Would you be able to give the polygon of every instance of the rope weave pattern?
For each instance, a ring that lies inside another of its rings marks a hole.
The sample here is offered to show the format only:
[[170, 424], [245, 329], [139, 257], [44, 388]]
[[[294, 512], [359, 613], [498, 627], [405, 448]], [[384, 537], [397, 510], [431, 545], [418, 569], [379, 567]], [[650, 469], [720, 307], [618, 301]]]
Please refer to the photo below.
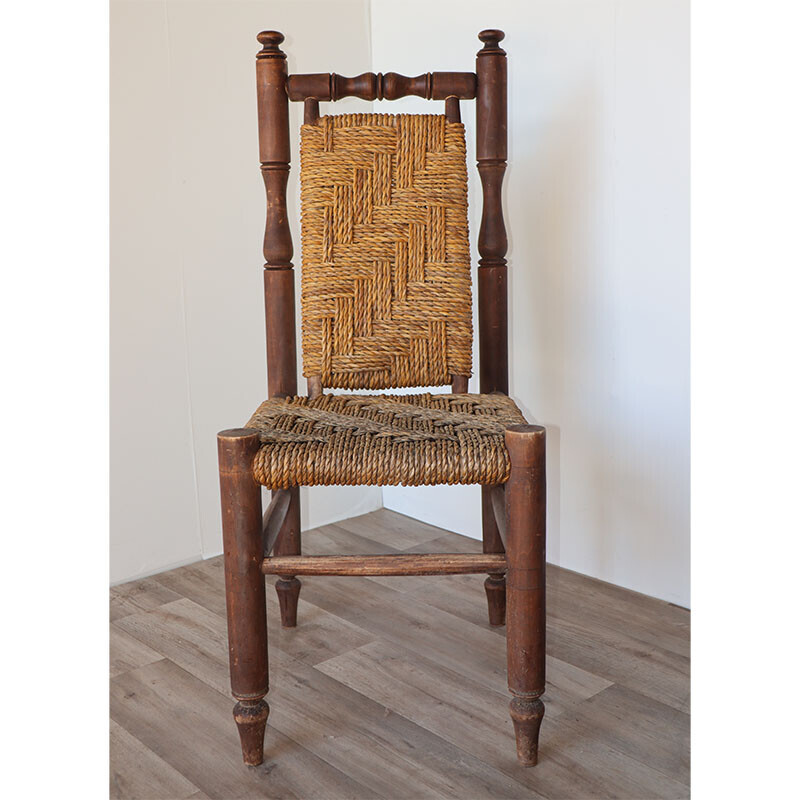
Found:
[[471, 375], [472, 317], [467, 211], [467, 180], [464, 126], [437, 115], [347, 114], [321, 117], [318, 124], [301, 126], [302, 278], [302, 321], [304, 376], [321, 376], [323, 386], [353, 389], [450, 384], [453, 375]]
[[274, 398], [263, 402], [245, 426], [259, 430], [263, 444], [254, 461], [254, 477], [263, 485], [271, 489], [318, 485], [380, 485], [493, 484], [507, 481], [510, 465], [503, 432], [511, 425], [525, 424], [525, 419], [513, 401], [504, 395], [457, 394], [392, 396], [327, 395], [309, 397]]

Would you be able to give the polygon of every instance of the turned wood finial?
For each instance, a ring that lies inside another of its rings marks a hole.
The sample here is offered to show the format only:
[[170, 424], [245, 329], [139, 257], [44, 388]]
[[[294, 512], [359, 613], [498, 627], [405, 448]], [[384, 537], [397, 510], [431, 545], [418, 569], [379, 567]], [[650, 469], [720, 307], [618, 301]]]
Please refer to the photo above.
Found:
[[496, 29], [488, 29], [480, 32], [478, 35], [479, 40], [484, 42], [484, 47], [478, 54], [479, 56], [483, 54], [504, 53], [498, 42], [503, 40], [505, 36], [503, 31]]
[[257, 36], [257, 40], [262, 46], [262, 50], [257, 54], [257, 58], [286, 58], [286, 56], [280, 48], [280, 44], [283, 43], [285, 38], [283, 34], [277, 31], [262, 31]]

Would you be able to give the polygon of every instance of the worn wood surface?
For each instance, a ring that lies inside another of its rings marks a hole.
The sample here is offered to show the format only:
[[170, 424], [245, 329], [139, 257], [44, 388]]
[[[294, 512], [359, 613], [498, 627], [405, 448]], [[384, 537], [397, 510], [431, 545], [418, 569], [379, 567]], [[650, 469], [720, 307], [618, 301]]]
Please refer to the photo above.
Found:
[[335, 101], [345, 97], [356, 97], [367, 101], [380, 100], [394, 100], [409, 96], [416, 96], [434, 100], [444, 100], [450, 96], [463, 99], [473, 99], [476, 95], [476, 74], [471, 72], [431, 72], [412, 77], [390, 72], [384, 74], [367, 72], [353, 77], [347, 77], [334, 73], [292, 74], [287, 77], [287, 94], [291, 101], [304, 101], [309, 98], [325, 101]]
[[[263, 250], [267, 362], [268, 370], [268, 393], [270, 397], [296, 395], [297, 385], [294, 269], [292, 261], [293, 248], [287, 210], [286, 191], [291, 159], [289, 127], [289, 103], [287, 95], [287, 57], [280, 47], [284, 40], [283, 34], [276, 31], [262, 31], [257, 38], [262, 47], [256, 57], [257, 99], [260, 161], [265, 184], [267, 209]], [[275, 555], [298, 555], [301, 551], [299, 487], [287, 489], [290, 501], [274, 540]], [[280, 600], [282, 627], [295, 627], [297, 618], [297, 603], [301, 584], [292, 574], [282, 575], [275, 588]], [[312, 118], [315, 112], [313, 102], [308, 111]]]
[[455, 553], [456, 554], [326, 555], [265, 558], [261, 570], [266, 574], [284, 574], [288, 572], [301, 575], [377, 576], [382, 575], [400, 576], [409, 575], [423, 575], [427, 576], [492, 572], [504, 572], [506, 567], [504, 555], [469, 554]]
[[[481, 575], [354, 578], [314, 577], [305, 580], [298, 628], [270, 627], [270, 713], [263, 765], [245, 768], [231, 717], [222, 559], [217, 557], [112, 589], [111, 797], [139, 799], [277, 797], [374, 798], [378, 797], [563, 798], [679, 799], [689, 796], [689, 613], [678, 607], [548, 565], [546, 717], [541, 727], [539, 765], [531, 771], [516, 765], [506, 677], [505, 628], [488, 627]], [[481, 543], [384, 510], [306, 532], [303, 548], [313, 554], [458, 552], [479, 553]], [[266, 592], [268, 614], [273, 621], [279, 614], [276, 593]]]
[[252, 477], [252, 461], [261, 444], [257, 431], [247, 428], [226, 430], [217, 434], [225, 574], [231, 692], [237, 700], [233, 714], [241, 739], [244, 762], [250, 766], [262, 763], [264, 731], [270, 710], [264, 698], [269, 688], [265, 588], [258, 564], [263, 556], [261, 488]]
[[540, 698], [545, 690], [546, 655], [545, 568], [546, 489], [545, 484], [545, 428], [535, 425], [515, 425], [506, 430], [505, 439], [511, 462], [511, 471], [504, 493], [507, 534], [504, 540], [508, 569], [506, 575], [506, 611], [508, 667], [508, 688], [513, 695], [510, 710], [516, 733], [518, 757], [522, 764], [532, 766], [537, 765], [539, 734], [545, 708]]
[[502, 185], [507, 156], [507, 55], [499, 44], [505, 34], [498, 30], [484, 30], [478, 36], [485, 46], [477, 53], [476, 64], [478, 83], [476, 102], [476, 152], [482, 189], [483, 203], [478, 239], [478, 305], [480, 372], [480, 391], [484, 393], [501, 392], [508, 395], [508, 301], [506, 252], [507, 241], [502, 202]]
[[271, 501], [263, 516], [262, 534], [263, 540], [263, 553], [266, 557], [272, 552], [277, 538], [286, 518], [291, 499], [291, 492], [287, 489], [282, 489], [273, 492]]

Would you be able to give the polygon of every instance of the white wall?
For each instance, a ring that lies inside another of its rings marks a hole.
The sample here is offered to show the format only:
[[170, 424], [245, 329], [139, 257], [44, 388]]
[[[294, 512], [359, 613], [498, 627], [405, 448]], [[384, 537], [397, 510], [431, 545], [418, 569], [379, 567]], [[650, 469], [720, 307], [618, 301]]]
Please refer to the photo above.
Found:
[[[281, 2], [111, 0], [112, 139], [111, 404], [111, 580], [119, 582], [222, 552], [215, 435], [220, 429], [242, 425], [266, 394], [266, 380], [261, 251], [265, 202], [258, 162], [255, 86], [256, 33], [270, 27], [287, 33], [286, 50], [299, 70], [326, 71], [335, 63], [342, 72], [356, 74], [370, 68], [368, 0]], [[378, 488], [349, 487], [302, 490], [304, 528], [378, 508], [382, 499]], [[293, 142], [297, 141], [302, 108], [292, 104]], [[289, 186], [290, 200], [299, 209], [296, 169]], [[300, 264], [299, 231], [294, 226], [295, 264]]]
[[[265, 200], [257, 165], [254, 81], [255, 33], [268, 27], [286, 32], [290, 69], [307, 72], [335, 70], [343, 74], [394, 70], [412, 75], [432, 69], [473, 69], [479, 29], [504, 28], [509, 59], [509, 163], [504, 195], [510, 240], [511, 392], [528, 416], [548, 427], [549, 559], [554, 563], [687, 606], [689, 602], [688, 203], [688, 6], [684, 0], [406, 1], [402, 12], [389, 0], [350, 0], [277, 2], [112, 0], [112, 580], [121, 581], [221, 552], [214, 433], [244, 422], [264, 395], [265, 379], [260, 247]], [[464, 534], [480, 537], [479, 493], [476, 487], [390, 488], [383, 491], [385, 505]], [[362, 513], [381, 504], [379, 489], [330, 487], [303, 491], [303, 527]], [[444, 105], [409, 99], [375, 105], [376, 110], [430, 110]], [[470, 174], [473, 260], [480, 205], [477, 171]], [[474, 155], [474, 106], [463, 104], [469, 151]], [[367, 110], [370, 105], [352, 100], [337, 103], [336, 111]], [[292, 171], [289, 202], [298, 207], [297, 171]], [[302, 108], [292, 103], [294, 144]], [[300, 258], [296, 216], [293, 231], [298, 269]]]
[[[392, 1], [372, 0], [373, 69], [414, 74], [431, 69], [473, 69], [477, 30], [490, 26], [505, 30], [509, 65], [509, 165], [505, 187], [506, 218], [509, 230], [511, 392], [531, 420], [548, 426], [548, 559], [556, 564], [683, 605], [689, 605], [688, 4], [682, 0], [552, 0], [436, 3], [407, 0], [401, 15]], [[478, 487], [391, 488], [384, 489], [385, 506], [475, 537], [481, 536]], [[480, 207], [477, 170], [470, 174], [473, 260]], [[473, 110], [464, 104], [469, 150], [474, 156]], [[411, 98], [395, 105], [406, 110], [430, 109], [420, 101]]]

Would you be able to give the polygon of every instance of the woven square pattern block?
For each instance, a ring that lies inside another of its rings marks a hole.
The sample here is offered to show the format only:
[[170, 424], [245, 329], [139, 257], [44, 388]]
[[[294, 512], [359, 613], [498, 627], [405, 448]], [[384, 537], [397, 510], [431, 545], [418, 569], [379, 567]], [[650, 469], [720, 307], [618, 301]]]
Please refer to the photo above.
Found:
[[452, 382], [452, 375], [471, 375], [472, 320], [469, 247], [467, 220], [467, 182], [464, 127], [439, 115], [348, 114], [320, 117], [318, 124], [301, 126], [302, 292], [303, 375], [320, 377], [324, 387], [381, 389], [392, 387], [442, 385]]
[[253, 464], [255, 479], [270, 489], [319, 485], [378, 485], [497, 484], [508, 480], [510, 464], [504, 438], [506, 428], [527, 422], [511, 398], [500, 394], [425, 394], [409, 395], [320, 395], [314, 398], [298, 397], [268, 399], [254, 412], [246, 427], [258, 430], [262, 443]]

